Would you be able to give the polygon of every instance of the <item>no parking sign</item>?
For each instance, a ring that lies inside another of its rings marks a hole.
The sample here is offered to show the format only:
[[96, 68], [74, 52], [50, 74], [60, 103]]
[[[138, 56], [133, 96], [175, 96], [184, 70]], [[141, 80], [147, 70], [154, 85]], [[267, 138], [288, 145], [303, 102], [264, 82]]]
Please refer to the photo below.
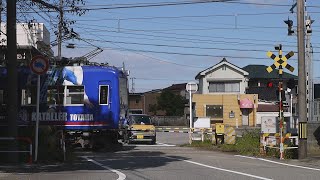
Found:
[[33, 57], [30, 63], [30, 68], [34, 74], [41, 75], [46, 73], [49, 68], [49, 63], [48, 59], [47, 59], [44, 57], [40, 55]]
[[37, 93], [36, 112], [36, 119], [35, 138], [35, 161], [37, 161], [38, 155], [38, 142], [39, 136], [38, 132], [39, 128], [39, 113], [40, 95], [40, 75], [45, 74], [49, 68], [49, 64], [48, 59], [40, 55], [38, 56], [33, 57], [29, 65], [32, 72], [38, 75], [37, 82]]

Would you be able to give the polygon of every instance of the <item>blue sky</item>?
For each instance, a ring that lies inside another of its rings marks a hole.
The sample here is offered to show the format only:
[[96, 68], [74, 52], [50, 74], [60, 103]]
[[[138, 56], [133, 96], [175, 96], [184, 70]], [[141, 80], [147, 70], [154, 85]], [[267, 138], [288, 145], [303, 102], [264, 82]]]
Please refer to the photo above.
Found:
[[[68, 15], [68, 19], [77, 20], [71, 27], [83, 38], [89, 40], [93, 44], [105, 50], [91, 61], [107, 62], [111, 65], [121, 66], [124, 61], [126, 68], [131, 71], [130, 78], [134, 78], [135, 92], [142, 92], [165, 87], [175, 84], [194, 81], [195, 74], [217, 63], [224, 57], [230, 62], [241, 67], [251, 64], [271, 65], [273, 61], [266, 56], [268, 50], [274, 51], [274, 46], [281, 43], [284, 53], [297, 50], [296, 36], [287, 36], [287, 26], [283, 21], [289, 18], [293, 20], [296, 28], [296, 8], [293, 15], [289, 10], [294, 1], [290, 0], [240, 0], [233, 3], [206, 3], [186, 5], [103, 10], [92, 10], [80, 17]], [[316, 70], [320, 64], [319, 24], [320, 6], [317, 0], [307, 0], [307, 10], [312, 18], [316, 20], [313, 24], [312, 42], [314, 49], [314, 59], [315, 77], [320, 77], [320, 72]], [[120, 4], [129, 4], [175, 2], [184, 2], [188, 0], [110, 0], [106, 1], [86, 0], [86, 7], [91, 8], [125, 6]], [[64, 42], [63, 57], [73, 57], [85, 54], [96, 48], [86, 43], [75, 39]], [[47, 20], [51, 18], [51, 22], [47, 21], [40, 17], [36, 17], [39, 22], [44, 22], [50, 30], [54, 28], [52, 24], [56, 24], [56, 13], [44, 14]], [[297, 54], [288, 61], [292, 66], [297, 67]], [[68, 49], [64, 47], [69, 43], [77, 44], [75, 49]], [[55, 39], [55, 35], [51, 32], [51, 39]], [[296, 68], [294, 74], [299, 73]], [[132, 85], [130, 79], [130, 90]]]

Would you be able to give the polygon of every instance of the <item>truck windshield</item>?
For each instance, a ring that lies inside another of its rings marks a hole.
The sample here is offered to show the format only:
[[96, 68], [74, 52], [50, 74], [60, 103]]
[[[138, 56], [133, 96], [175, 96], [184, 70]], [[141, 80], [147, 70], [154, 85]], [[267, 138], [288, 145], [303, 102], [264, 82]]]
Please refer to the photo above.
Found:
[[135, 116], [131, 116], [132, 123], [135, 124], [144, 124], [149, 125], [151, 124], [151, 120], [150, 116], [144, 115], [133, 115]]

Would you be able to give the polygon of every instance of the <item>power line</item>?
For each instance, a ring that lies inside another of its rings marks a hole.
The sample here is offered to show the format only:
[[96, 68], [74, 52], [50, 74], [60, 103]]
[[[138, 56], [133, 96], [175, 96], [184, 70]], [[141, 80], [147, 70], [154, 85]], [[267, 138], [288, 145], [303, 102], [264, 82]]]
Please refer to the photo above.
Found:
[[[176, 16], [162, 16], [144, 17], [140, 17], [122, 18], [105, 18], [87, 19], [80, 19], [76, 21], [91, 21], [89, 22], [96, 21], [109, 20], [113, 21], [118, 20], [122, 21], [125, 20], [141, 20], [164, 19], [166, 20], [171, 19], [175, 19], [194, 18], [198, 18], [217, 17], [234, 17], [235, 15], [235, 14], [210, 14], [208, 15], [194, 15]], [[242, 13], [236, 14], [238, 16], [246, 16], [271, 15], [288, 14], [288, 12], [271, 12], [273, 13], [268, 12], [264, 12], [262, 13]]]
[[[188, 36], [187, 37], [193, 36], [194, 37], [208, 38], [212, 38], [229, 39], [233, 40], [250, 41], [255, 41], [266, 42], [270, 42], [274, 43], [274, 40], [253, 39], [251, 38], [239, 38], [225, 37], [211, 36], [207, 35], [191, 34], [176, 33], [170, 32], [159, 32], [161, 31], [154, 32], [146, 30], [138, 30], [134, 29], [120, 28], [121, 30], [125, 30], [123, 31], [118, 31], [116, 30], [112, 31], [105, 29], [85, 28], [93, 31], [90, 32], [106, 32], [123, 33], [127, 33], [131, 31], [135, 32], [135, 31], [139, 32], [150, 33], [164, 34], [169, 35]], [[117, 29], [118, 28], [104, 26], [107, 28], [113, 29]], [[172, 36], [171, 36], [171, 38], [176, 38]], [[291, 43], [289, 42], [283, 42], [286, 43]], [[293, 41], [292, 43], [294, 43]]]
[[[148, 58], [151, 59], [158, 61], [167, 63], [176, 65], [188, 67], [195, 68], [202, 68], [200, 67], [194, 66], [182, 64], [177, 63], [165, 60], [158, 58], [157, 58], [147, 55], [137, 52], [133, 52], [137, 54]], [[116, 45], [111, 42], [110, 43], [121, 48], [122, 49], [127, 49], [118, 45]], [[85, 30], [83, 31], [85, 31], [89, 34], [91, 34], [91, 33]], [[99, 37], [101, 40], [105, 40], [103, 38]]]
[[[225, 2], [232, 1], [234, 0], [203, 0], [199, 1], [190, 1], [172, 2], [153, 3], [147, 3], [123, 4], [119, 4], [113, 7], [109, 5], [106, 6], [108, 7], [101, 7], [101, 6], [94, 8], [84, 8], [82, 9], [90, 11], [95, 10], [102, 10], [121, 9], [127, 9], [138, 8], [157, 7], [171, 6], [184, 5], [204, 4], [212, 3]], [[83, 7], [85, 7], [84, 5]]]
[[234, 51], [251, 52], [266, 52], [265, 50], [249, 49], [244, 49], [226, 48], [222, 48], [208, 47], [204, 47], [186, 46], [171, 45], [163, 44], [159, 44], [143, 43], [129, 42], [119, 41], [101, 40], [91, 39], [87, 39], [85, 40], [92, 41], [103, 42], [116, 43], [125, 44], [142, 45], [152, 46], [165, 47], [179, 48], [194, 49], [212, 50], [220, 50], [222, 51], [227, 50]]
[[[170, 54], [179, 55], [194, 56], [203, 57], [207, 57], [224, 58], [222, 57], [229, 58], [241, 59], [260, 60], [265, 60], [268, 58], [266, 57], [261, 57], [243, 56], [237, 56], [219, 55], [206, 54], [192, 53], [183, 53], [177, 52], [161, 51], [145, 50], [139, 49], [121, 48], [105, 47], [107, 46], [101, 48], [108, 50], [118, 50], [122, 51], [139, 52], [155, 53], [164, 54]], [[88, 47], [82, 46], [78, 47], [79, 48], [86, 48]], [[204, 67], [200, 67], [198, 68], [202, 68]], [[297, 59], [292, 59], [295, 60]]]

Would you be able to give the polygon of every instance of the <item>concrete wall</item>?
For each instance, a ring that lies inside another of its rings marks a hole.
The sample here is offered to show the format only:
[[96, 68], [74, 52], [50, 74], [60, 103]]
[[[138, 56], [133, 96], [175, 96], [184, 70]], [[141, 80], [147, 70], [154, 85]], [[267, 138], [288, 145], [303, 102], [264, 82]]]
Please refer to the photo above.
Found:
[[[238, 122], [238, 127], [242, 126], [242, 115], [238, 99], [238, 95], [236, 94], [226, 94], [222, 95], [208, 94], [194, 94], [193, 97], [193, 101], [196, 105], [195, 104], [196, 117], [206, 117], [206, 114], [205, 110], [206, 105], [223, 105], [223, 118], [211, 118], [212, 122], [222, 120], [225, 125], [236, 126], [237, 120]], [[256, 114], [257, 116], [256, 108], [249, 110], [249, 126], [256, 126]], [[257, 103], [258, 95], [256, 94], [240, 94], [240, 100], [247, 98], [253, 102], [255, 102], [255, 107], [259, 106], [258, 105]], [[232, 110], [233, 111], [235, 115], [235, 117], [230, 119], [229, 114]], [[254, 95], [256, 98], [256, 100], [254, 100]]]
[[311, 155], [320, 155], [320, 122], [311, 122], [309, 121], [307, 126], [308, 130], [307, 148], [308, 154]]
[[185, 126], [189, 127], [189, 120], [183, 117], [175, 116], [153, 116], [152, 118], [152, 122], [157, 126]]

